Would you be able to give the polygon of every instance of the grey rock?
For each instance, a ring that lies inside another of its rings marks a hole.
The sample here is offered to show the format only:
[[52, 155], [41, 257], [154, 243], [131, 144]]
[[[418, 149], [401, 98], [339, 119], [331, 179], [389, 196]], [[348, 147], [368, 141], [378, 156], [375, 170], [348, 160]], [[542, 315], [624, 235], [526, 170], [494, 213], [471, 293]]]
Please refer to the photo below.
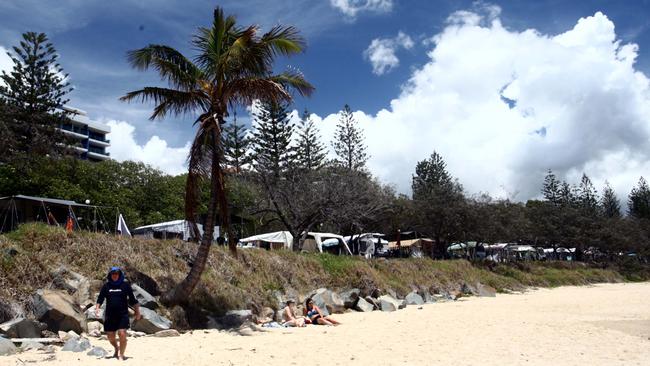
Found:
[[389, 295], [384, 295], [379, 297], [380, 309], [385, 312], [390, 312], [398, 310], [401, 304], [398, 300]]
[[18, 352], [18, 348], [8, 339], [1, 337], [0, 338], [0, 356], [3, 355], [10, 355]]
[[92, 321], [87, 323], [87, 329], [89, 334], [92, 332], [97, 331], [101, 334], [102, 330], [103, 331], [103, 324], [97, 321]]
[[5, 323], [0, 324], [0, 331], [4, 334], [9, 338], [41, 338], [41, 331], [45, 329], [46, 326], [42, 323], [37, 322], [33, 320], [22, 318], [18, 318]]
[[369, 302], [362, 298], [358, 298], [358, 300], [356, 304], [355, 310], [362, 312], [370, 312], [374, 310], [374, 304], [369, 303]]
[[250, 324], [253, 320], [253, 314], [251, 310], [232, 310], [227, 312], [224, 316], [218, 317], [214, 317], [208, 316], [207, 329], [226, 329], [237, 328], [242, 326], [246, 324]]
[[145, 307], [153, 310], [158, 309], [159, 305], [155, 298], [150, 294], [139, 286], [135, 284], [131, 284], [132, 289], [135, 296], [137, 300], [142, 307]]
[[180, 334], [177, 330], [173, 329], [167, 329], [169, 330], [165, 330], [157, 332], [153, 335], [156, 337], [176, 337], [180, 336]]
[[398, 299], [398, 295], [397, 294], [394, 290], [390, 289], [387, 289], [386, 293], [395, 299]]
[[421, 305], [425, 303], [424, 299], [417, 293], [415, 292], [410, 292], [405, 298], [406, 304], [409, 305]]
[[496, 297], [496, 290], [492, 287], [486, 285], [480, 284], [478, 284], [477, 289], [477, 295], [481, 297]]
[[255, 323], [260, 324], [269, 322], [273, 321], [275, 316], [275, 312], [272, 308], [268, 307], [261, 307], [263, 308], [259, 309], [259, 313], [253, 315], [253, 319]]
[[90, 337], [99, 338], [103, 335], [102, 334], [101, 331], [97, 330], [90, 330], [88, 334]]
[[58, 287], [67, 291], [72, 294], [77, 304], [85, 305], [92, 302], [90, 290], [91, 284], [88, 278], [76, 272], [70, 270], [64, 266], [60, 266], [60, 267], [51, 272], [54, 284]]
[[139, 320], [133, 322], [132, 329], [135, 331], [140, 331], [149, 334], [153, 334], [159, 331], [164, 330], [170, 329], [172, 324], [170, 320], [158, 314], [154, 311], [150, 309], [144, 307], [140, 307], [140, 312], [143, 317]]
[[96, 313], [95, 308], [94, 306], [93, 306], [87, 309], [84, 314], [85, 316], [86, 321], [90, 322], [93, 321], [97, 321], [103, 323], [104, 320], [105, 302]]
[[477, 293], [475, 286], [470, 285], [466, 283], [463, 283], [460, 290], [463, 295], [476, 295]]
[[424, 296], [423, 296], [425, 303], [434, 303], [436, 302], [436, 298], [433, 296], [427, 291], [428, 292], [424, 292]]
[[33, 301], [34, 309], [34, 313], [37, 319], [47, 324], [47, 329], [53, 331], [64, 331], [73, 330], [78, 333], [81, 333], [85, 327], [85, 320], [83, 315], [74, 304], [74, 299], [65, 292], [56, 290], [38, 290]]
[[22, 343], [20, 348], [24, 351], [29, 350], [40, 350], [45, 348], [45, 345], [41, 343], [34, 341], [27, 341]]
[[88, 356], [93, 356], [99, 358], [104, 358], [108, 356], [109, 354], [104, 348], [98, 347], [92, 347], [87, 353]]
[[91, 347], [90, 343], [88, 339], [82, 338], [76, 337], [78, 338], [71, 338], [65, 342], [64, 347], [63, 345], [62, 351], [78, 352], [82, 352], [91, 348]]
[[398, 309], [402, 309], [406, 308], [407, 304], [406, 300], [402, 299], [396, 299], [396, 300], [398, 304]]
[[311, 297], [315, 304], [315, 305], [319, 307], [321, 311], [325, 316], [329, 315], [333, 313], [343, 313], [345, 310], [345, 305], [341, 297], [337, 293], [327, 289], [321, 288], [316, 291]]
[[360, 298], [360, 290], [355, 288], [356, 289], [351, 289], [340, 293], [340, 296], [343, 301], [345, 308], [349, 309], [353, 309], [356, 307], [357, 303]]
[[380, 302], [375, 298], [371, 296], [368, 296], [364, 298], [368, 303], [372, 304], [374, 308], [374, 310], [379, 310], [381, 307]]

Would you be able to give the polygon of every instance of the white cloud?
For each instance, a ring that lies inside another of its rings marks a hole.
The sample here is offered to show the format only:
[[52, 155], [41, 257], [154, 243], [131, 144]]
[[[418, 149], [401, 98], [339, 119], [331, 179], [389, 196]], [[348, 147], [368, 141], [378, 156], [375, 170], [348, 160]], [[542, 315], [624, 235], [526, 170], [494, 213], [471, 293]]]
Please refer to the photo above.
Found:
[[[400, 192], [409, 192], [411, 178], [416, 162], [426, 158], [435, 150], [442, 154], [451, 173], [459, 178], [469, 193], [483, 192], [523, 200], [537, 196], [546, 170], [551, 168], [562, 178], [576, 184], [584, 170], [600, 188], [606, 179], [623, 199], [641, 175], [650, 173], [650, 83], [647, 76], [633, 67], [639, 46], [632, 44], [623, 44], [617, 39], [612, 21], [600, 12], [579, 20], [574, 28], [558, 35], [542, 34], [536, 30], [514, 31], [502, 27], [496, 9], [484, 9], [454, 13], [444, 30], [433, 38], [428, 63], [414, 71], [398, 97], [391, 101], [390, 106], [373, 116], [360, 111], [354, 114], [364, 131], [370, 155], [369, 168], [384, 181], [395, 184]], [[320, 127], [327, 139], [332, 139], [337, 114], [323, 117]]]
[[330, 4], [351, 19], [354, 19], [358, 13], [367, 11], [381, 13], [390, 12], [393, 7], [393, 0], [330, 0]]
[[108, 150], [113, 158], [119, 161], [131, 160], [143, 162], [159, 169], [166, 173], [174, 175], [180, 174], [187, 171], [186, 161], [190, 147], [190, 141], [185, 146], [176, 148], [168, 146], [166, 141], [155, 135], [150, 138], [144, 145], [139, 145], [135, 139], [135, 127], [128, 122], [111, 120], [106, 123], [112, 129], [109, 137], [111, 141], [111, 145]]
[[410, 49], [415, 45], [410, 36], [400, 31], [396, 37], [392, 38], [378, 38], [373, 40], [367, 49], [363, 53], [364, 57], [370, 62], [373, 68], [373, 72], [377, 75], [382, 75], [390, 71], [399, 65], [399, 60], [396, 53], [399, 48]]

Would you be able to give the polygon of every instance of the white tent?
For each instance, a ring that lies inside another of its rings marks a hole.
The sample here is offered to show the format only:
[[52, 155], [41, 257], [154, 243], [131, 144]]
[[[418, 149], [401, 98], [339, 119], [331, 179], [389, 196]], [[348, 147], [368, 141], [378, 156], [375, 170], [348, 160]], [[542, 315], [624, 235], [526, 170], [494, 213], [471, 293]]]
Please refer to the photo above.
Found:
[[374, 256], [376, 251], [383, 253], [388, 250], [389, 242], [382, 238], [386, 235], [379, 233], [362, 233], [343, 237], [346, 243], [353, 253], [362, 255], [369, 259]]
[[[186, 241], [194, 238], [194, 235], [192, 231], [190, 222], [185, 220], [175, 220], [173, 221], [159, 223], [143, 226], [136, 228], [132, 231], [132, 235], [150, 238], [170, 239], [175, 238], [181, 239]], [[215, 226], [213, 234], [213, 239], [216, 240], [219, 236], [220, 230], [219, 226]], [[200, 234], [203, 235], [203, 227], [201, 224], [197, 224]]]
[[286, 231], [280, 231], [276, 232], [261, 234], [241, 239], [240, 240], [241, 243], [252, 243], [256, 244], [262, 242], [271, 243], [270, 248], [275, 249], [283, 248], [287, 249], [291, 249], [293, 241], [293, 237], [290, 232]]
[[335, 234], [328, 233], [308, 232], [302, 247], [302, 252], [317, 252], [324, 253], [324, 247], [326, 252], [334, 252], [337, 254], [352, 254], [343, 236]]

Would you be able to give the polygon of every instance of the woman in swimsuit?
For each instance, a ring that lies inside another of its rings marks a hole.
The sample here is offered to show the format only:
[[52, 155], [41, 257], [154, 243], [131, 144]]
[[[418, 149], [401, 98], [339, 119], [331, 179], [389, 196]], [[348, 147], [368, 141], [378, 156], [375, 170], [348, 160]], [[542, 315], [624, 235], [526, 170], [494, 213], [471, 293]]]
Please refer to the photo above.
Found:
[[305, 303], [307, 312], [307, 318], [311, 320], [311, 323], [317, 325], [317, 324], [324, 325], [338, 325], [341, 323], [328, 316], [324, 316], [320, 310], [318, 306], [316, 306], [311, 298], [308, 298]]

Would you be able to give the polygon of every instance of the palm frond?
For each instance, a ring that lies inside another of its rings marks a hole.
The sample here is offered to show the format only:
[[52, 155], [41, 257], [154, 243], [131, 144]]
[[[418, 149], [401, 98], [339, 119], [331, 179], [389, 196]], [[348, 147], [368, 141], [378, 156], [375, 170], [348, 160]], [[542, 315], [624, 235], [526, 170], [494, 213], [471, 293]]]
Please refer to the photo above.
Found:
[[166, 80], [173, 86], [187, 90], [191, 89], [195, 84], [197, 79], [200, 79], [202, 74], [199, 68], [178, 51], [170, 47], [162, 45], [152, 45], [136, 50], [127, 52], [127, 58], [130, 64], [135, 68], [141, 70], [145, 70], [152, 67], [156, 69], [162, 78]]
[[120, 98], [120, 100], [128, 102], [135, 100], [143, 102], [154, 102], [156, 105], [150, 119], [163, 118], [169, 114], [178, 115], [188, 114], [198, 109], [205, 109], [209, 104], [209, 98], [202, 91], [181, 91], [173, 89], [157, 87], [145, 87], [145, 88], [127, 93], [126, 95]]
[[278, 102], [291, 100], [291, 96], [281, 83], [265, 78], [256, 78], [243, 78], [237, 79], [228, 84], [225, 92], [224, 99], [230, 101], [231, 104], [248, 105], [252, 104], [254, 100], [274, 101]]
[[303, 52], [306, 46], [306, 42], [299, 32], [298, 29], [292, 26], [287, 26], [277, 25], [262, 36], [259, 42], [261, 46], [266, 48], [275, 56], [281, 55], [288, 56]]
[[282, 85], [285, 89], [290, 90], [294, 90], [298, 92], [301, 96], [310, 96], [316, 88], [305, 79], [303, 74], [301, 72], [293, 70], [289, 70], [277, 75], [269, 77], [269, 79]]

